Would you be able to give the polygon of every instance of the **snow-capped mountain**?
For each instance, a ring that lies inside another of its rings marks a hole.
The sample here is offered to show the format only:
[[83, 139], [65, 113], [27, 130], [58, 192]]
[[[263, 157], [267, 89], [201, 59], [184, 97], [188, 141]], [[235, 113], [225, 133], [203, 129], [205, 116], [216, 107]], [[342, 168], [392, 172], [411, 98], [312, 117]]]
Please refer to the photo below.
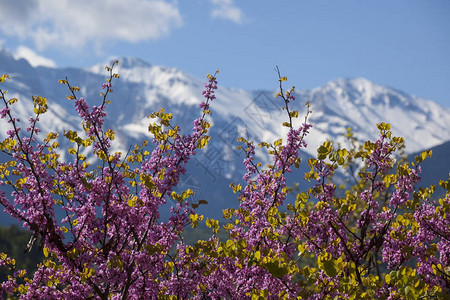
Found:
[[[435, 102], [418, 98], [392, 88], [378, 85], [362, 78], [337, 79], [315, 89], [298, 91], [290, 110], [298, 110], [301, 116], [306, 113], [305, 101], [310, 102], [312, 112], [309, 121], [314, 126], [307, 138], [308, 146], [305, 155], [315, 156], [317, 147], [325, 140], [344, 142], [343, 136], [348, 126], [362, 141], [377, 138], [376, 122], [391, 123], [394, 135], [405, 137], [407, 145], [406, 153], [412, 153], [450, 141], [450, 108], [440, 106]], [[196, 196], [203, 198], [201, 190], [214, 188], [223, 192], [222, 198], [226, 198], [227, 183], [223, 189], [216, 186], [220, 180], [236, 180], [242, 172], [242, 154], [236, 150], [238, 136], [247, 136], [257, 141], [274, 141], [282, 136], [286, 129], [281, 124], [287, 120], [285, 111], [281, 110], [282, 100], [273, 96], [279, 91], [250, 91], [220, 86], [220, 73], [217, 98], [212, 104], [212, 139], [206, 150], [198, 153], [191, 164], [190, 171], [180, 188], [189, 188], [200, 190]], [[130, 145], [150, 136], [147, 131], [149, 120], [146, 116], [162, 107], [174, 114], [174, 122], [188, 132], [192, 127], [192, 121], [200, 115], [199, 104], [202, 100], [205, 79], [200, 79], [173, 68], [154, 66], [137, 58], [121, 58], [117, 71], [121, 78], [114, 80], [106, 127], [116, 131], [115, 150], [125, 152]], [[0, 85], [2, 90], [9, 90], [8, 97], [16, 97], [20, 100], [12, 107], [25, 124], [32, 114], [31, 95], [46, 97], [49, 103], [49, 112], [41, 118], [40, 126], [44, 134], [49, 131], [82, 130], [72, 102], [66, 100], [67, 88], [57, 83], [59, 79], [68, 78], [72, 85], [78, 85], [81, 90], [79, 95], [85, 97], [91, 106], [100, 103], [101, 86], [107, 76], [104, 63], [86, 69], [33, 67], [24, 59], [16, 60], [6, 51], [0, 49], [0, 74], [11, 74], [11, 79]], [[5, 139], [9, 124], [0, 120], [0, 138]], [[259, 158], [265, 163], [270, 163], [269, 157], [259, 153]], [[296, 122], [304, 122], [300, 116]], [[59, 142], [65, 142], [63, 136]], [[286, 91], [291, 87], [286, 85]]]
[[393, 133], [406, 139], [406, 151], [409, 153], [418, 151], [438, 145], [450, 139], [450, 134], [448, 130], [450, 123], [450, 109], [443, 107], [432, 101], [422, 99], [388, 87], [377, 85], [364, 78], [346, 79], [341, 78], [330, 82], [323, 86], [306, 92], [302, 92], [301, 97], [309, 99], [315, 112], [312, 116], [311, 121], [315, 126], [316, 131], [326, 135], [336, 136], [342, 134], [346, 127], [351, 127], [358, 135], [363, 140], [374, 138], [377, 134], [377, 130], [374, 124], [382, 122], [391, 123]]
[[[315, 126], [308, 140], [312, 146], [305, 151], [314, 156], [318, 144], [327, 139], [336, 140], [345, 133], [347, 127], [351, 127], [361, 140], [372, 139], [377, 136], [376, 123], [382, 122], [391, 123], [394, 134], [405, 138], [407, 142], [406, 152], [410, 153], [438, 145], [450, 140], [450, 108], [443, 107], [432, 101], [419, 98], [391, 88], [375, 84], [363, 78], [344, 79], [340, 78], [312, 90], [297, 91], [297, 101], [293, 105], [301, 114], [307, 112], [303, 106], [306, 101], [310, 102], [313, 112], [309, 120]], [[190, 121], [193, 117], [190, 112], [195, 114], [204, 84], [204, 80], [196, 78], [177, 69], [155, 66], [138, 59], [122, 58], [118, 71], [124, 81], [137, 85], [141, 88], [134, 92], [136, 102], [142, 101], [139, 111], [145, 115], [163, 105], [171, 111], [180, 112], [180, 118]], [[276, 91], [248, 91], [223, 87], [219, 85], [218, 96], [212, 107], [214, 113], [212, 122], [218, 125], [216, 130], [223, 131], [224, 122], [235, 124], [261, 140], [273, 140], [280, 136], [281, 123], [286, 121], [286, 116], [280, 109], [282, 102], [274, 97]], [[138, 116], [144, 124], [136, 123], [136, 119], [120, 125], [135, 137], [139, 133], [146, 134], [146, 119]], [[104, 76], [104, 63], [88, 69], [93, 73]], [[186, 107], [194, 107], [194, 109], [186, 111]], [[134, 95], [128, 93], [128, 99]], [[122, 115], [120, 120], [126, 119]]]
[[[389, 87], [381, 86], [362, 78], [346, 79], [340, 78], [312, 90], [297, 91], [296, 100], [292, 105], [302, 114], [306, 112], [303, 104], [307, 101], [311, 103], [312, 113], [309, 120], [314, 126], [308, 141], [311, 146], [307, 152], [314, 156], [316, 146], [327, 139], [337, 140], [344, 133], [347, 127], [351, 127], [361, 139], [373, 139], [377, 134], [376, 123], [382, 122], [391, 123], [394, 134], [405, 137], [407, 144], [406, 151], [410, 153], [438, 145], [450, 140], [450, 108], [443, 107], [432, 101], [421, 99]], [[117, 71], [121, 76], [114, 84], [114, 92], [111, 97], [112, 103], [109, 109], [109, 126], [114, 127], [124, 140], [147, 137], [148, 114], [162, 106], [174, 113], [176, 121], [187, 129], [191, 127], [190, 123], [198, 114], [198, 105], [202, 99], [201, 92], [204, 86], [204, 81], [174, 68], [155, 66], [139, 59], [131, 58], [121, 58]], [[49, 99], [51, 112], [49, 117], [43, 118], [43, 126], [54, 129], [75, 125], [77, 118], [71, 103], [64, 98], [68, 90], [56, 82], [66, 76], [72, 84], [81, 86], [81, 94], [93, 104], [99, 101], [100, 86], [107, 75], [104, 68], [106, 64], [100, 64], [87, 69], [51, 69], [43, 67], [34, 68], [23, 59], [15, 60], [12, 55], [3, 50], [0, 54], [0, 72], [11, 74], [12, 80], [6, 82], [2, 88], [9, 90], [9, 96], [21, 99], [17, 107], [20, 115], [26, 120], [31, 115], [32, 109], [28, 103], [32, 95], [40, 95]], [[224, 87], [220, 86], [220, 75], [216, 102], [212, 104], [214, 130], [223, 136], [224, 126], [232, 124], [262, 140], [273, 140], [280, 137], [281, 123], [286, 121], [286, 115], [280, 109], [282, 102], [274, 97], [275, 91], [249, 91]]]

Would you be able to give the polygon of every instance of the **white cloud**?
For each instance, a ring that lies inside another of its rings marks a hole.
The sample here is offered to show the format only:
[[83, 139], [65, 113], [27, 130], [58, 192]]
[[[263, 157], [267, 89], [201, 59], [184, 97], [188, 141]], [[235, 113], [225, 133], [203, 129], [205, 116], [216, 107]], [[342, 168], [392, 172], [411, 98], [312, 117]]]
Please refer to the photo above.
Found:
[[219, 18], [231, 21], [235, 23], [242, 23], [244, 19], [244, 15], [241, 9], [235, 6], [234, 1], [232, 0], [210, 0], [215, 6], [213, 10], [212, 11], [211, 16], [214, 18]]
[[32, 50], [24, 46], [19, 46], [16, 50], [15, 55], [14, 53], [14, 58], [17, 59], [23, 58], [27, 60], [31, 66], [35, 67], [39, 66], [43, 66], [52, 68], [56, 68], [57, 67], [56, 63], [52, 60], [41, 56]]
[[78, 49], [82, 48], [87, 44], [99, 46], [108, 41], [119, 41], [136, 42], [151, 39], [156, 39], [169, 34], [171, 30], [180, 27], [183, 23], [176, 2], [165, 0], [106, 0], [102, 1], [82, 0], [73, 1], [67, 0], [17, 0], [13, 1], [0, 1], [0, 30], [5, 34], [25, 39], [32, 39], [39, 49], [61, 46]]

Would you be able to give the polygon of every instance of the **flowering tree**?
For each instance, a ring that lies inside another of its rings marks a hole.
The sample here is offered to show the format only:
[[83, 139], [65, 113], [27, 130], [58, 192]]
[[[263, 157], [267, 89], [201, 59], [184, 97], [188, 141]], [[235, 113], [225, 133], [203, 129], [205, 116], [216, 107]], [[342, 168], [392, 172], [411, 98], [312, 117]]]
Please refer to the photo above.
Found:
[[[308, 123], [309, 103], [303, 123], [296, 122], [300, 112], [290, 110], [290, 102], [295, 101], [294, 88], [284, 92], [283, 83], [287, 79], [279, 74], [280, 91], [277, 95], [286, 114], [287, 136], [272, 143], [264, 142], [259, 145], [271, 155], [273, 163], [265, 168], [255, 160], [255, 143], [243, 138], [245, 184], [231, 184], [233, 191], [238, 194], [239, 208], [223, 210], [225, 224], [220, 226], [219, 221], [207, 218], [205, 224], [212, 229], [211, 238], [186, 245], [180, 237], [187, 224], [195, 227], [204, 219], [194, 211], [204, 200], [190, 205], [186, 200], [193, 192], [189, 189], [180, 193], [174, 191], [191, 156], [207, 145], [209, 124], [205, 117], [211, 114], [209, 104], [215, 99], [216, 75], [209, 75], [203, 94], [205, 100], [200, 105], [201, 117], [193, 121], [192, 133], [184, 135], [179, 127], [172, 124], [172, 114], [161, 110], [150, 115], [155, 121], [148, 126], [153, 139], [132, 147], [126, 154], [111, 152], [114, 131], [104, 128], [108, 95], [112, 92], [112, 81], [119, 76], [113, 73], [116, 62], [107, 69], [109, 76], [103, 86], [102, 105], [89, 107], [85, 99], [77, 95], [79, 88], [70, 84], [67, 78], [59, 81], [68, 87], [85, 132], [66, 131], [62, 134], [73, 146], [68, 149], [70, 156], [68, 163], [61, 161], [58, 154], [58, 133], [50, 132], [40, 140], [39, 120], [48, 108], [45, 97], [33, 97], [35, 115], [29, 121], [25, 133], [19, 126], [23, 123], [12, 115], [11, 107], [18, 99], [6, 99], [6, 91], [0, 90], [3, 105], [0, 114], [10, 125], [7, 138], [1, 142], [0, 147], [12, 159], [0, 165], [0, 185], [11, 185], [14, 190], [10, 196], [0, 191], [0, 202], [6, 210], [34, 234], [25, 250], [31, 249], [38, 239], [46, 258], [33, 275], [16, 269], [14, 260], [1, 253], [0, 265], [9, 268], [13, 274], [0, 286], [3, 294], [12, 294], [24, 299], [121, 299], [250, 298], [310, 298], [394, 299], [443, 298], [450, 290], [450, 226], [447, 217], [450, 205], [450, 182], [440, 182], [448, 193], [436, 203], [430, 199], [435, 187], [413, 191], [420, 178], [420, 162], [432, 153], [426, 152], [416, 158], [416, 164], [395, 163], [395, 152], [403, 147], [403, 138], [392, 137], [389, 124], [377, 124], [381, 134], [377, 140], [359, 146], [349, 131], [350, 146], [347, 150], [326, 141], [318, 150], [317, 158], [307, 161], [311, 169], [304, 177], [317, 183], [311, 188], [297, 194], [295, 202], [287, 203], [286, 175], [300, 166], [299, 152], [311, 127]], [[352, 188], [341, 189], [334, 184], [332, 176], [340, 168], [349, 171], [357, 182]], [[168, 220], [162, 222], [158, 210], [169, 198], [176, 201]], [[228, 240], [220, 241], [217, 235], [221, 227], [228, 233]], [[88, 163], [86, 150], [99, 162], [94, 167]], [[55, 211], [63, 211], [64, 218], [56, 218]], [[4, 74], [0, 81], [8, 79]]]

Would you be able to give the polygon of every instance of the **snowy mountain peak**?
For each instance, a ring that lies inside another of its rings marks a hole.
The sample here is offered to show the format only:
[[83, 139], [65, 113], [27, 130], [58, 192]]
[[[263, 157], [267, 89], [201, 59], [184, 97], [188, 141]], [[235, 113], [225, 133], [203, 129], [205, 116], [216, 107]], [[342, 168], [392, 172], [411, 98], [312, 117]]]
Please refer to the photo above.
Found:
[[415, 96], [408, 95], [401, 91], [374, 83], [367, 79], [363, 78], [340, 78], [327, 83], [321, 87], [316, 88], [311, 91], [312, 95], [317, 99], [316, 104], [324, 105], [323, 99], [326, 98], [328, 103], [331, 101], [350, 102], [356, 105], [382, 106], [386, 109], [399, 106], [402, 107], [416, 107], [418, 104]]
[[364, 91], [369, 90], [374, 87], [378, 87], [379, 86], [375, 84], [369, 80], [365, 78], [359, 77], [355, 77], [357, 78], [339, 78], [332, 81], [331, 81], [325, 85], [327, 86], [334, 87], [349, 88], [360, 91], [360, 92]]
[[122, 58], [118, 58], [119, 64], [119, 66], [123, 69], [146, 68], [150, 68], [152, 65], [148, 62], [139, 58], [133, 57], [120, 57]]
[[87, 69], [89, 71], [93, 73], [100, 74], [102, 75], [105, 74], [105, 66], [111, 66], [113, 62], [117, 60], [120, 63], [116, 66], [116, 70], [120, 69], [123, 70], [149, 69], [153, 66], [148, 62], [142, 59], [135, 57], [121, 57], [119, 58], [112, 58], [103, 63], [100, 63], [93, 66]]
[[311, 120], [316, 125], [316, 129], [326, 135], [332, 133], [336, 137], [343, 133], [344, 128], [351, 127], [361, 139], [369, 139], [377, 135], [375, 124], [382, 122], [391, 124], [394, 135], [405, 137], [407, 145], [407, 151], [412, 152], [435, 146], [450, 139], [450, 134], [447, 129], [450, 125], [450, 109], [440, 106], [434, 102], [413, 96], [392, 88], [375, 84], [365, 78], [357, 78], [347, 79], [341, 78], [332, 81], [307, 93], [303, 94], [311, 102], [313, 113]]
[[[126, 79], [126, 81], [137, 83], [142, 83], [149, 86], [155, 86], [162, 89], [164, 85], [171, 87], [180, 83], [187, 85], [199, 85], [198, 79], [183, 72], [176, 68], [170, 68], [162, 66], [154, 66], [147, 62], [141, 59], [132, 57], [123, 57], [117, 59], [119, 62], [114, 71], [119, 74], [121, 78]], [[101, 75], [105, 75], [105, 66], [110, 66], [114, 60], [111, 60], [106, 63], [95, 65], [87, 70], [90, 72]]]
[[[313, 113], [309, 121], [315, 126], [309, 139], [310, 146], [307, 151], [314, 155], [318, 145], [327, 139], [334, 140], [339, 139], [344, 134], [347, 127], [351, 127], [362, 140], [372, 139], [377, 136], [376, 124], [382, 122], [391, 123], [395, 135], [406, 137], [408, 153], [432, 147], [450, 140], [450, 109], [441, 106], [434, 102], [416, 97], [391, 88], [376, 84], [364, 78], [340, 78], [309, 91], [297, 91], [297, 99], [302, 99], [311, 103]], [[198, 106], [202, 99], [203, 81], [177, 69], [153, 65], [138, 58], [120, 58], [116, 72], [120, 75], [120, 79], [116, 80], [110, 112], [111, 122], [110, 126], [122, 132], [121, 136], [126, 140], [137, 138], [147, 134], [148, 121], [146, 117], [150, 113], [164, 107], [179, 117], [181, 127], [190, 128], [192, 120], [198, 112]], [[253, 129], [253, 135], [272, 141], [279, 137], [284, 115], [278, 111], [278, 105], [270, 102], [274, 95], [274, 91], [263, 91], [253, 92], [222, 87], [217, 90], [217, 99], [212, 106], [214, 123], [219, 131], [237, 124], [243, 128]], [[5, 89], [9, 89], [19, 97], [26, 98], [32, 95], [41, 95], [47, 97], [49, 102], [65, 99], [66, 90], [55, 87], [57, 80], [66, 77], [75, 79], [81, 86], [83, 94], [87, 99], [98, 99], [98, 88], [106, 75], [105, 68], [110, 62], [94, 66], [87, 70], [34, 68], [22, 61], [14, 60], [8, 52], [0, 50], [0, 73], [17, 74]], [[60, 102], [61, 106], [67, 103]], [[26, 119], [30, 116], [22, 116]]]
[[350, 99], [361, 98], [361, 97], [370, 98], [377, 94], [385, 92], [387, 88], [383, 86], [374, 83], [367, 79], [363, 78], [339, 78], [329, 82], [323, 86], [315, 89], [314, 88], [313, 92], [321, 91], [319, 92], [325, 92], [329, 94], [344, 95]]

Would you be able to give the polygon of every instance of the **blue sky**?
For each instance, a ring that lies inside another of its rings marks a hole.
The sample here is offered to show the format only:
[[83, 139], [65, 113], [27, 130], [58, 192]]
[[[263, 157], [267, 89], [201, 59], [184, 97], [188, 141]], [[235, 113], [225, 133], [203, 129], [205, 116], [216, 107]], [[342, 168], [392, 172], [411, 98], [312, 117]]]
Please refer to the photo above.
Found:
[[175, 67], [199, 77], [220, 67], [220, 83], [225, 86], [249, 89], [275, 89], [277, 83], [274, 68], [276, 64], [297, 89], [311, 89], [339, 77], [364, 77], [376, 83], [391, 86], [450, 107], [450, 0], [366, 0], [299, 0], [295, 1], [237, 0], [106, 0], [102, 1], [82, 0], [16, 0], [0, 2], [0, 45], [18, 57], [26, 57], [35, 64], [63, 67], [86, 67], [107, 61], [111, 57], [136, 56], [156, 65]]

